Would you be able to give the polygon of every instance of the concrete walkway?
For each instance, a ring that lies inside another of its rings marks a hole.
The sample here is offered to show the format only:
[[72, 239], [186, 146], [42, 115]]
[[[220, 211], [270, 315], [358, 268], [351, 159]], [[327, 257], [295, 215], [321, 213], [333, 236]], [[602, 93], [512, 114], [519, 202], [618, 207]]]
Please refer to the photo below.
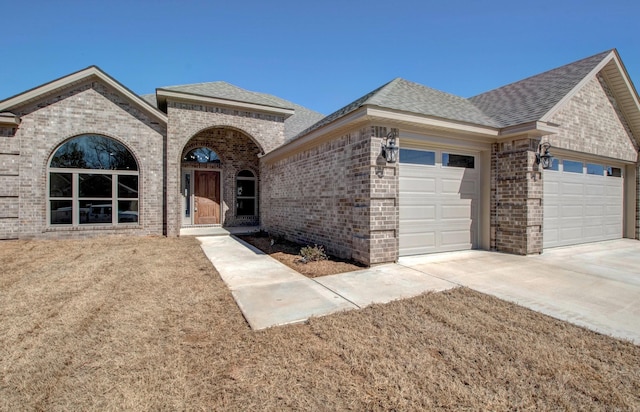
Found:
[[293, 270], [251, 246], [231, 236], [198, 237], [204, 251], [228, 286], [245, 317], [253, 329], [258, 329], [304, 321], [313, 316], [322, 316], [339, 311], [361, 308], [374, 303], [384, 303], [394, 300], [416, 296], [428, 291], [440, 291], [459, 286], [465, 286], [507, 300], [560, 319], [606, 334], [640, 343], [640, 242], [626, 239], [565, 248], [550, 249], [542, 255], [525, 257], [484, 251], [466, 251], [401, 258], [398, 264], [388, 264], [358, 271], [310, 279]]
[[415, 296], [430, 290], [437, 291], [455, 287], [453, 283], [429, 276], [425, 276], [414, 270], [393, 264], [358, 271], [312, 279], [302, 275], [250, 245], [236, 238], [228, 236], [197, 237], [205, 254], [211, 261], [230, 290], [245, 318], [253, 329], [263, 329], [268, 327], [305, 321], [311, 317], [321, 316], [344, 310], [361, 308], [373, 303], [386, 303], [392, 300]]

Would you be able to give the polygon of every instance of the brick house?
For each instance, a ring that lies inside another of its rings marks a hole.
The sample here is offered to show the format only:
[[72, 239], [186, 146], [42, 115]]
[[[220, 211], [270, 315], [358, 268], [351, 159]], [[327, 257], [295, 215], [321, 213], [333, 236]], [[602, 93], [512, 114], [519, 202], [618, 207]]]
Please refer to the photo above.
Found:
[[[519, 254], [540, 254], [545, 248], [622, 238], [638, 238], [640, 231], [640, 189], [638, 151], [640, 140], [640, 104], [638, 95], [616, 50], [610, 50], [468, 99], [448, 94], [402, 79], [394, 79], [327, 117], [272, 95], [248, 91], [223, 82], [157, 88], [156, 94], [139, 96], [94, 66], [0, 101], [0, 239], [81, 237], [105, 234], [178, 236], [183, 228], [202, 226], [256, 226], [296, 241], [323, 244], [331, 254], [369, 264], [395, 261], [400, 256], [477, 248]], [[400, 150], [397, 163], [386, 160], [381, 146], [394, 137]], [[537, 160], [548, 144], [553, 159], [544, 170]]]

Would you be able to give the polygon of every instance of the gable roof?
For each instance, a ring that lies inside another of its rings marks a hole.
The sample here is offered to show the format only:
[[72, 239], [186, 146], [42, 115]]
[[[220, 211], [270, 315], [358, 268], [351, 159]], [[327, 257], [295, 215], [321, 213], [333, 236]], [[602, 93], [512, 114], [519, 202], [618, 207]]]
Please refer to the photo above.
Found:
[[165, 90], [194, 95], [208, 97], [219, 98], [233, 101], [251, 103], [264, 106], [286, 109], [292, 109], [291, 103], [272, 95], [246, 90], [223, 81], [211, 82], [172, 86], [158, 88], [158, 90]]
[[609, 50], [595, 55], [501, 87], [470, 98], [471, 102], [492, 118], [502, 127], [506, 127], [540, 120], [553, 109], [594, 71], [613, 51]]
[[467, 99], [427, 87], [423, 85], [400, 78], [397, 78], [374, 90], [328, 116], [301, 133], [305, 134], [317, 129], [366, 105], [423, 115], [459, 122], [498, 128], [499, 124]]
[[264, 93], [250, 91], [223, 81], [211, 82], [157, 88], [158, 99], [161, 107], [166, 100], [166, 92], [190, 97], [196, 100], [200, 97], [210, 99], [231, 105], [237, 104], [242, 105], [250, 104], [255, 109], [261, 109], [267, 111], [274, 111], [285, 115], [285, 141], [291, 140], [299, 133], [324, 117], [324, 115], [276, 96]]
[[73, 84], [87, 79], [91, 77], [95, 77], [112, 87], [131, 101], [148, 114], [167, 124], [167, 116], [147, 101], [143, 99], [130, 90], [96, 66], [90, 66], [82, 70], [57, 79], [4, 100], [0, 101], [0, 112], [10, 111], [14, 108], [38, 99], [44, 95], [49, 94]]
[[393, 80], [374, 90], [326, 117], [299, 134], [299, 136], [305, 135], [355, 111], [361, 107], [369, 105], [442, 119], [494, 128], [508, 134], [508, 127], [530, 124], [543, 130], [547, 130], [545, 126], [536, 122], [545, 122], [589, 80], [598, 73], [602, 73], [612, 89], [635, 136], [640, 136], [640, 105], [637, 93], [616, 50], [612, 49], [507, 85], [467, 99], [433, 89], [399, 78]]

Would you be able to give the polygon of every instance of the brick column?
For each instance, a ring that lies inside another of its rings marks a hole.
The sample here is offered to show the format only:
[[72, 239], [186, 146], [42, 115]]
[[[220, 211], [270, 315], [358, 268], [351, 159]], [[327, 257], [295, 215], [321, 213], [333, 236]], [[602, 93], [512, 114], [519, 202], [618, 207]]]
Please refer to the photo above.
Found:
[[543, 196], [542, 171], [536, 163], [535, 153], [538, 143], [537, 139], [525, 137], [498, 143], [492, 145], [491, 172], [491, 249], [498, 251], [522, 255], [542, 253]]

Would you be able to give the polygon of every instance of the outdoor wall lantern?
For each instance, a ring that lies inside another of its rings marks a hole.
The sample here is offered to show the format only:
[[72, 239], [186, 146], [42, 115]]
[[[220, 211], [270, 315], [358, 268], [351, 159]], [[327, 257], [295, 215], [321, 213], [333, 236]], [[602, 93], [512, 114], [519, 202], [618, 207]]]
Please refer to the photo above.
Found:
[[396, 163], [399, 149], [396, 143], [396, 133], [392, 130], [386, 137], [382, 143], [382, 154], [388, 163]]
[[542, 142], [544, 143], [539, 144], [538, 150], [536, 153], [536, 159], [537, 163], [542, 165], [543, 169], [548, 169], [552, 167], [553, 156], [548, 152], [551, 147], [550, 143], [546, 142]]

